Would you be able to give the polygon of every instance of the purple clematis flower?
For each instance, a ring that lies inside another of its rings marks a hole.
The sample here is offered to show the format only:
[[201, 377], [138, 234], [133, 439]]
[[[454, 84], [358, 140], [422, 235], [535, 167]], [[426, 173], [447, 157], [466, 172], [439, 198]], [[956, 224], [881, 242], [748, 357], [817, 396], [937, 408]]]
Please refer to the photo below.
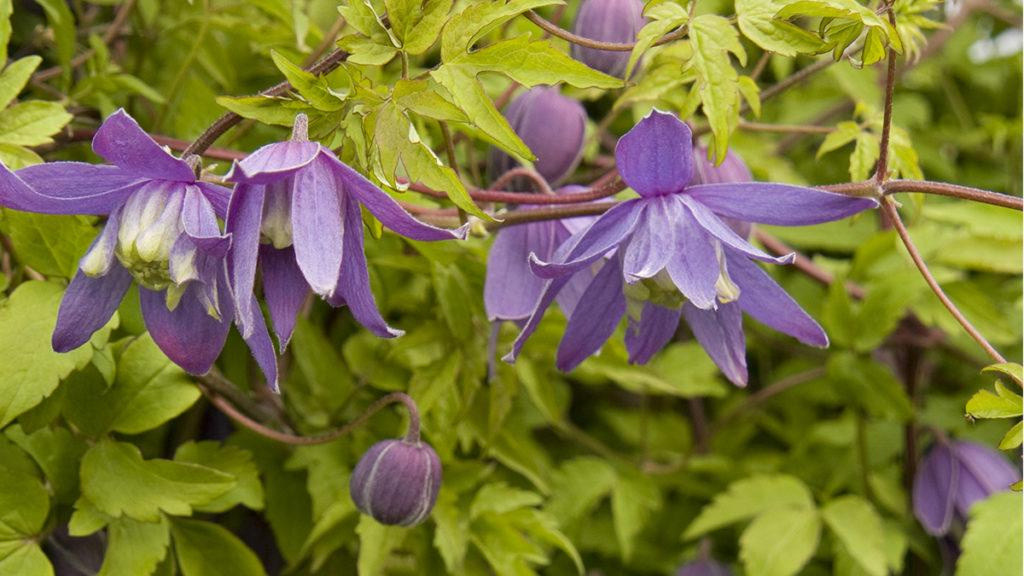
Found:
[[912, 494], [914, 514], [928, 533], [938, 537], [948, 533], [954, 524], [962, 527], [966, 523], [971, 506], [996, 492], [1006, 490], [1021, 478], [1020, 468], [1012, 464], [1000, 453], [987, 446], [975, 442], [940, 439], [921, 462], [914, 479]]
[[[230, 194], [228, 189], [197, 180], [194, 165], [171, 155], [148, 136], [130, 116], [120, 109], [104, 121], [93, 138], [93, 150], [113, 166], [71, 162], [55, 162], [26, 167], [15, 174], [0, 165], [0, 205], [17, 210], [48, 214], [84, 214], [109, 216], [106, 225], [83, 258], [62, 300], [52, 340], [53, 349], [63, 353], [85, 344], [94, 332], [107, 323], [134, 279], [139, 283], [143, 318], [155, 342], [170, 359], [192, 374], [203, 374], [211, 368], [224, 344], [234, 313], [228, 289], [224, 259], [230, 245], [230, 236], [222, 235], [216, 218], [225, 216]], [[262, 324], [247, 335], [247, 342], [272, 385], [276, 385], [276, 361], [267, 329]]]
[[743, 312], [806, 343], [824, 347], [828, 342], [823, 331], [752, 259], [775, 263], [791, 263], [794, 255], [775, 258], [753, 246], [731, 228], [722, 218], [779, 225], [808, 225], [840, 219], [878, 205], [874, 199], [848, 197], [804, 187], [769, 183], [723, 183], [690, 185], [695, 170], [691, 130], [673, 115], [654, 110], [617, 143], [616, 158], [620, 176], [640, 197], [620, 203], [597, 219], [588, 229], [570, 238], [549, 262], [531, 255], [532, 272], [550, 281], [506, 360], [512, 362], [541, 320], [543, 313], [576, 272], [597, 265], [601, 266], [570, 319], [556, 358], [560, 370], [570, 370], [598, 350], [628, 313], [627, 346], [632, 363], [645, 363], [670, 340], [683, 314], [699, 340], [725, 375], [736, 385], [746, 385], [745, 344], [742, 329]]
[[229, 258], [230, 278], [239, 313], [238, 324], [246, 335], [263, 320], [252, 298], [257, 262], [262, 266], [264, 294], [275, 331], [283, 350], [291, 336], [300, 306], [311, 290], [336, 307], [347, 303], [357, 321], [380, 337], [395, 337], [403, 333], [388, 326], [378, 310], [370, 286], [363, 244], [361, 204], [390, 229], [413, 240], [432, 241], [466, 237], [467, 226], [453, 231], [433, 227], [414, 219], [391, 197], [340, 160], [328, 148], [307, 139], [307, 118], [298, 114], [291, 140], [264, 146], [234, 165], [226, 179], [237, 183], [228, 212], [226, 229], [233, 237], [232, 253]]

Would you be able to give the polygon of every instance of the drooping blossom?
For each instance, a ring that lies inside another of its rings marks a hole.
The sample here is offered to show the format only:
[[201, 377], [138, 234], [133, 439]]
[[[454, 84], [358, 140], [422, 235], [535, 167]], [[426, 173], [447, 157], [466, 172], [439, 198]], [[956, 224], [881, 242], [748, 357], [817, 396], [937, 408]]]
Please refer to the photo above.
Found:
[[[582, 156], [585, 134], [586, 112], [578, 101], [562, 96], [557, 87], [538, 86], [527, 91], [515, 98], [504, 110], [504, 114], [513, 130], [531, 150], [537, 158], [533, 168], [552, 185], [556, 185], [574, 171]], [[489, 173], [494, 180], [518, 165], [517, 161], [498, 148], [492, 148], [488, 160]], [[523, 179], [513, 179], [509, 188], [527, 190], [531, 188]]]
[[[52, 162], [23, 168], [15, 174], [0, 165], [0, 205], [17, 210], [48, 214], [108, 215], [106, 225], [82, 259], [60, 305], [51, 345], [57, 352], [66, 352], [85, 344], [93, 333], [107, 323], [134, 279], [139, 285], [143, 318], [154, 341], [171, 360], [194, 375], [208, 372], [222, 349], [234, 315], [224, 259], [230, 245], [230, 236], [221, 234], [217, 219], [226, 215], [230, 190], [197, 179], [195, 165], [171, 155], [150, 138], [129, 115], [120, 109], [103, 122], [92, 141], [93, 151], [113, 165], [95, 165], [77, 162]], [[245, 338], [272, 386], [276, 384], [276, 361], [265, 325], [260, 320]]]
[[948, 533], [954, 524], [962, 526], [966, 523], [971, 506], [998, 491], [1008, 490], [1013, 483], [1021, 480], [1020, 468], [1012, 464], [1000, 453], [982, 444], [969, 441], [940, 439], [920, 463], [914, 478], [912, 497], [914, 514], [928, 533], [938, 537]]
[[436, 501], [442, 478], [441, 462], [435, 451], [426, 442], [403, 439], [393, 439], [375, 443], [360, 459], [350, 479], [350, 490], [351, 496], [358, 509], [383, 524], [392, 525], [411, 526], [421, 523], [430, 513]]
[[513, 361], [558, 293], [578, 271], [603, 262], [571, 316], [557, 354], [557, 366], [568, 371], [597, 351], [613, 332], [624, 315], [628, 320], [626, 341], [631, 363], [645, 363], [671, 339], [682, 314], [714, 361], [733, 383], [744, 386], [747, 378], [742, 313], [814, 346], [828, 346], [824, 332], [752, 259], [775, 263], [792, 263], [793, 255], [775, 258], [754, 247], [724, 222], [723, 218], [778, 225], [808, 225], [840, 219], [878, 205], [873, 199], [849, 197], [804, 187], [770, 183], [723, 183], [690, 185], [694, 170], [691, 130], [671, 114], [654, 111], [620, 139], [615, 152], [620, 176], [640, 197], [620, 203], [598, 218], [590, 227], [570, 238], [549, 262], [531, 256], [532, 272], [550, 281], [506, 360]]
[[347, 305], [358, 322], [380, 337], [395, 337], [403, 333], [387, 325], [379, 311], [371, 291], [363, 241], [363, 227], [360, 206], [366, 207], [385, 227], [413, 240], [432, 241], [466, 237], [467, 226], [454, 231], [432, 227], [413, 218], [390, 196], [340, 160], [328, 148], [307, 139], [307, 118], [298, 114], [291, 140], [264, 146], [234, 165], [226, 180], [237, 183], [227, 214], [226, 230], [234, 237], [228, 269], [239, 312], [238, 322], [243, 334], [247, 334], [263, 320], [252, 296], [258, 262], [261, 267], [263, 292], [274, 328], [283, 349], [292, 333], [300, 306], [311, 290], [334, 306]]
[[[573, 31], [576, 35], [595, 41], [626, 44], [635, 42], [638, 34], [645, 23], [643, 15], [644, 2], [640, 0], [584, 0], [581, 4], [575, 20]], [[630, 51], [611, 51], [595, 49], [573, 44], [571, 48], [572, 57], [595, 69], [610, 75], [621, 77], [625, 72], [630, 56]]]

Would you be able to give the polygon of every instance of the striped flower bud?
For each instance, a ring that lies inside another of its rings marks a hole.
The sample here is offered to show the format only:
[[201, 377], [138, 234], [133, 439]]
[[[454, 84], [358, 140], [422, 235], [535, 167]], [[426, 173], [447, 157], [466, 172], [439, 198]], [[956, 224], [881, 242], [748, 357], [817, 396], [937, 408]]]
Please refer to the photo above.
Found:
[[[584, 0], [577, 14], [573, 30], [576, 35], [592, 40], [614, 43], [633, 43], [645, 22], [642, 14], [644, 4], [643, 0]], [[629, 51], [611, 51], [588, 48], [573, 44], [571, 53], [573, 57], [590, 67], [610, 75], [621, 77], [625, 72], [630, 56]]]
[[[537, 157], [534, 166], [535, 170], [551, 184], [555, 185], [569, 175], [576, 167], [582, 155], [585, 134], [586, 112], [578, 102], [560, 94], [558, 88], [541, 86], [533, 88], [514, 99], [506, 108], [504, 113], [511, 127]], [[489, 158], [489, 170], [492, 180], [518, 165], [517, 161], [498, 148], [493, 148]], [[509, 188], [525, 190], [530, 188], [526, 180], [518, 179]]]
[[359, 461], [350, 480], [351, 496], [358, 509], [383, 524], [392, 525], [411, 526], [421, 523], [430, 513], [436, 501], [441, 481], [441, 463], [435, 451], [428, 444], [395, 439], [382, 441], [373, 445]]

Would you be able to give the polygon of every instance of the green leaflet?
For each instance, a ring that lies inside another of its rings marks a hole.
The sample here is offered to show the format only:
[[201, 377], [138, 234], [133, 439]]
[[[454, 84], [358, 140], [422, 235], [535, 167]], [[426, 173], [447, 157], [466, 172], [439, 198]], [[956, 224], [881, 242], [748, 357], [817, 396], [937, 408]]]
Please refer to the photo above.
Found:
[[836, 499], [823, 506], [821, 515], [827, 525], [850, 555], [860, 566], [863, 571], [870, 576], [886, 576], [888, 572], [884, 543], [885, 536], [881, 517], [871, 504], [858, 496], [848, 495]]
[[687, 528], [683, 538], [692, 539], [722, 527], [760, 515], [771, 517], [783, 510], [814, 512], [814, 504], [810, 491], [800, 479], [785, 475], [755, 475], [731, 484], [726, 492], [721, 492], [700, 514]]
[[961, 543], [963, 552], [956, 563], [956, 576], [994, 576], [1006, 574], [1016, 574], [1022, 572], [1022, 557], [1020, 544], [1022, 535], [1021, 493], [1002, 492], [994, 494], [987, 499], [976, 504], [972, 507], [966, 533]]
[[55, 102], [37, 101], [28, 101], [14, 105], [0, 112], [0, 142], [8, 144], [23, 146], [36, 146], [53, 142], [51, 137], [67, 124], [73, 118], [61, 105]]
[[0, 74], [0, 109], [6, 108], [17, 96], [25, 86], [42, 61], [41, 57], [33, 55], [22, 58], [10, 63]]
[[814, 54], [828, 50], [828, 46], [812, 33], [776, 16], [784, 4], [775, 0], [737, 0], [735, 5], [738, 25], [743, 35], [765, 50], [774, 52], [782, 56], [794, 57], [798, 54]]
[[262, 564], [256, 554], [226, 528], [211, 522], [183, 519], [172, 519], [171, 528], [177, 561], [183, 576], [216, 576], [224, 574], [227, 569], [233, 576], [260, 576], [265, 574]]
[[159, 564], [166, 557], [170, 541], [170, 527], [165, 518], [155, 522], [141, 522], [128, 518], [121, 518], [111, 523], [108, 529], [109, 542], [99, 576], [115, 576], [127, 574], [146, 576], [153, 574]]
[[821, 527], [821, 519], [819, 514], [814, 508], [786, 508], [760, 515], [744, 531], [740, 539], [740, 556], [748, 573], [763, 576], [792, 576], [798, 573], [811, 558], [818, 546]]
[[718, 162], [725, 159], [729, 137], [738, 122], [739, 110], [739, 93], [738, 76], [730, 61], [729, 54], [734, 54], [741, 64], [745, 64], [746, 54], [739, 41], [738, 34], [728, 20], [720, 16], [706, 14], [693, 19], [690, 25], [690, 39], [694, 49], [693, 60], [697, 72], [703, 111], [711, 127], [714, 138], [714, 155]]

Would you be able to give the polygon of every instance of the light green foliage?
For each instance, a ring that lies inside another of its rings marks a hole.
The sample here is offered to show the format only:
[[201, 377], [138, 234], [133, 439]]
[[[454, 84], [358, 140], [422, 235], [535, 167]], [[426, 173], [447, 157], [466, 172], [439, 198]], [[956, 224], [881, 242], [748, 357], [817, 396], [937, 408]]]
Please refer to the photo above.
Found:
[[154, 573], [159, 563], [166, 557], [170, 543], [170, 527], [168, 521], [164, 519], [154, 522], [142, 522], [125, 517], [111, 523], [108, 532], [109, 543], [100, 572], [104, 576], [115, 576], [121, 574], [136, 574], [140, 576], [147, 576]]
[[762, 48], [784, 56], [791, 57], [801, 53], [818, 53], [827, 49], [824, 43], [813, 34], [781, 18], [775, 16], [786, 4], [773, 0], [738, 0], [736, 4], [737, 22], [742, 33]]
[[813, 509], [814, 505], [813, 500], [806, 486], [797, 478], [781, 475], [752, 476], [732, 484], [727, 491], [722, 493], [710, 504], [702, 510], [700, 514], [686, 529], [685, 538], [690, 539], [727, 525], [764, 514], [769, 515], [779, 509], [791, 508], [795, 510]]
[[174, 519], [171, 526], [177, 563], [183, 576], [217, 576], [221, 575], [256, 576], [266, 574], [257, 556], [233, 534], [222, 526], [209, 522], [184, 519]]
[[847, 552], [867, 575], [883, 576], [889, 573], [887, 567], [884, 544], [885, 536], [881, 518], [871, 504], [859, 497], [850, 495], [842, 497], [826, 504], [821, 511], [822, 518]]
[[[4, 210], [4, 219], [0, 224], [0, 228], [12, 237], [12, 243], [24, 264], [43, 274], [71, 278], [77, 272], [79, 260], [93, 241], [97, 232], [85, 217], [73, 216], [45, 215], [8, 210]], [[61, 229], [63, 234], [57, 235], [51, 234], [54, 229]]]
[[1021, 494], [1008, 492], [994, 494], [984, 501], [979, 502], [972, 507], [967, 531], [962, 542], [963, 551], [957, 562], [956, 571], [957, 576], [994, 576], [1000, 574], [1015, 574], [1022, 571], [1022, 556], [1020, 544], [1022, 536]]
[[760, 515], [751, 523], [740, 538], [741, 558], [747, 571], [752, 574], [759, 574], [767, 576], [790, 576], [798, 573], [808, 561], [816, 549], [820, 535], [821, 520], [818, 512], [812, 508], [784, 508], [773, 513]]

